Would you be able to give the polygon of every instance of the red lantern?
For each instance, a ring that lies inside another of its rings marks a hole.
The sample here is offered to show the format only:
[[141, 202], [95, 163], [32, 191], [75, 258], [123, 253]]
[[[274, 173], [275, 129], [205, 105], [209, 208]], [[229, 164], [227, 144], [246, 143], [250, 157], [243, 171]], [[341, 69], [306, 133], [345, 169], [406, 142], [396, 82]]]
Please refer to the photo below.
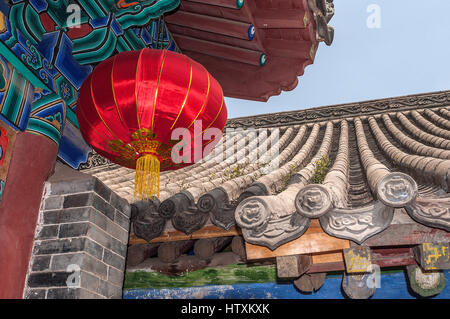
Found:
[[[180, 140], [172, 141], [172, 131], [178, 128], [184, 128], [191, 136], [190, 146], [192, 150], [200, 146], [202, 155], [219, 141], [220, 136], [212, 136], [198, 144], [199, 136], [209, 128], [218, 128], [222, 133], [228, 116], [221, 87], [202, 65], [181, 54], [164, 50], [143, 49], [139, 51], [131, 51], [123, 52], [100, 63], [84, 82], [80, 90], [76, 112], [81, 132], [84, 138], [99, 154], [120, 165], [130, 168], [136, 168], [135, 195], [139, 193], [141, 200], [155, 195], [159, 196], [159, 172], [174, 169], [193, 164], [194, 151], [191, 151], [191, 157], [182, 163], [175, 163], [172, 159], [172, 149]], [[194, 129], [194, 121], [202, 121], [202, 130]]]

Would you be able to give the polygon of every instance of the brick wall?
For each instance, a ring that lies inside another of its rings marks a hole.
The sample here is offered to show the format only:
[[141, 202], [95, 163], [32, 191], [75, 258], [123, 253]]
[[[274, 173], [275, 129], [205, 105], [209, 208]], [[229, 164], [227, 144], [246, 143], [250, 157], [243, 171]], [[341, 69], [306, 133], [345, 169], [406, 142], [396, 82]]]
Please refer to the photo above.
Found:
[[46, 183], [40, 210], [33, 251], [26, 283], [24, 298], [45, 298], [49, 299], [58, 298], [74, 298], [78, 299], [91, 298], [121, 298], [130, 223], [130, 206], [127, 201], [119, 197], [96, 178], [73, 170], [58, 163], [54, 174]]

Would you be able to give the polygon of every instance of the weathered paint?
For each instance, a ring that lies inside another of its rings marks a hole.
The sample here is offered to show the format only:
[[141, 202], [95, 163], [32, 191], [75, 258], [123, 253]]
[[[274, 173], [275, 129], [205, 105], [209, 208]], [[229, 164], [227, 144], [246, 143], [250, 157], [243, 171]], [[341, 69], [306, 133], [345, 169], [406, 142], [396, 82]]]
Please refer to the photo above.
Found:
[[276, 280], [276, 269], [274, 265], [268, 266], [263, 266], [249, 267], [246, 265], [231, 265], [221, 268], [208, 267], [203, 269], [186, 273], [181, 276], [174, 276], [164, 275], [157, 272], [147, 272], [141, 271], [127, 272], [125, 277], [124, 289], [139, 288], [174, 288], [198, 286], [211, 285], [230, 285], [240, 283], [261, 283], [272, 282]]
[[51, 173], [56, 160], [57, 150], [57, 145], [45, 137], [21, 131], [17, 135], [6, 181], [6, 186], [0, 206], [0, 298], [22, 298], [23, 291], [34, 239], [36, 225], [45, 181]]
[[[310, 294], [303, 294], [296, 290], [292, 283], [257, 283], [249, 284], [217, 285], [198, 287], [166, 289], [132, 289], [124, 290], [123, 298], [126, 299], [249, 299], [253, 298], [258, 299], [341, 299], [345, 298], [341, 291], [342, 276], [338, 275], [329, 275], [323, 286], [318, 292]], [[396, 272], [383, 274], [381, 278], [381, 288], [377, 289], [371, 299], [412, 299], [417, 298], [409, 288], [407, 281], [405, 272]], [[450, 285], [447, 284], [446, 288], [438, 295], [431, 298], [440, 299], [446, 299], [450, 298]], [[445, 271], [445, 275], [448, 283], [450, 280], [450, 271]]]

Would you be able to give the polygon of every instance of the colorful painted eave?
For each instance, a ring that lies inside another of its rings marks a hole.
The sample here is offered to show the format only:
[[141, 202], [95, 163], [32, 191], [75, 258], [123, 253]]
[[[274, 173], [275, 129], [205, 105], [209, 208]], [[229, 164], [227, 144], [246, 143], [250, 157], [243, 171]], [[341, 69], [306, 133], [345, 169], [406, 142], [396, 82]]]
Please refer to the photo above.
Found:
[[333, 2], [324, 0], [304, 0], [282, 1], [255, 0], [229, 1], [217, 0], [205, 1], [183, 0], [178, 10], [167, 15], [165, 19], [169, 29], [182, 52], [202, 63], [220, 83], [223, 87], [225, 96], [250, 100], [267, 101], [271, 96], [278, 95], [283, 91], [293, 90], [298, 84], [298, 77], [304, 74], [305, 67], [313, 63], [320, 41], [330, 45], [333, 41], [334, 29], [327, 24], [334, 14]]
[[[178, 7], [181, 0], [137, 1], [115, 1], [111, 0], [89, 1], [76, 1], [61, 0], [55, 1], [33, 0], [29, 1], [15, 0], [10, 3], [0, 2], [0, 53], [5, 59], [3, 69], [5, 73], [8, 68], [21, 81], [27, 84], [28, 95], [22, 106], [10, 106], [15, 109], [9, 113], [1, 112], [2, 119], [15, 129], [46, 136], [59, 145], [59, 158], [74, 168], [85, 162], [91, 149], [84, 141], [79, 133], [77, 119], [75, 113], [78, 91], [83, 81], [90, 73], [97, 63], [118, 52], [142, 49], [143, 47], [160, 48], [177, 51], [177, 47], [164, 24], [158, 17]], [[67, 24], [75, 6], [81, 10], [79, 24], [74, 26]], [[22, 85], [16, 80], [12, 84], [5, 78], [8, 85]], [[6, 100], [7, 95], [1, 97]]]

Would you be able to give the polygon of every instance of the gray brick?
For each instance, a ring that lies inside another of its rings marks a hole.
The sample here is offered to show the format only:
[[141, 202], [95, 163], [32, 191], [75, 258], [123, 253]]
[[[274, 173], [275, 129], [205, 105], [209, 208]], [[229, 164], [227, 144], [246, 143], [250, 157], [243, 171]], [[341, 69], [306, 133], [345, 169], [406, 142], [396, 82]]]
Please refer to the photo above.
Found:
[[52, 259], [51, 266], [51, 270], [58, 271], [66, 271], [69, 265], [78, 265], [81, 269], [83, 262], [83, 261], [85, 254], [82, 252], [79, 253], [69, 254], [54, 255]]
[[106, 229], [106, 232], [123, 243], [128, 243], [128, 237], [129, 239], [128, 231], [125, 230], [112, 221], [108, 221]]
[[47, 299], [79, 299], [81, 290], [81, 288], [52, 288], [48, 290], [47, 295]]
[[92, 225], [88, 232], [87, 237], [107, 248], [111, 248], [112, 237], [98, 227], [94, 225]]
[[94, 242], [89, 239], [86, 239], [85, 246], [85, 251], [94, 257], [100, 260], [102, 260], [103, 252], [103, 247], [100, 245]]
[[131, 215], [131, 209], [130, 205], [127, 200], [124, 199], [119, 196], [113, 192], [111, 196], [111, 200], [110, 201], [111, 205], [117, 209], [121, 212], [128, 217], [132, 216]]
[[100, 283], [100, 289], [99, 293], [103, 296], [109, 299], [121, 299], [122, 297], [122, 290], [121, 286], [114, 285], [106, 281], [101, 280]]
[[60, 210], [55, 210], [51, 211], [43, 212], [43, 224], [58, 224], [61, 217], [62, 211]]
[[25, 299], [45, 299], [47, 290], [45, 289], [27, 289], [26, 293], [25, 294]]
[[93, 225], [91, 225], [93, 226], [89, 229], [87, 237], [98, 243], [104, 247], [113, 251], [122, 256], [125, 256], [126, 252], [126, 243], [123, 243], [116, 239], [112, 237], [107, 233], [99, 228]]
[[51, 226], [46, 226], [42, 227], [37, 235], [37, 239], [46, 239], [57, 238], [58, 236], [58, 232], [59, 226], [57, 225], [49, 225]]
[[43, 271], [49, 269], [50, 265], [51, 256], [49, 255], [45, 256], [35, 256], [33, 259], [31, 271]]
[[107, 226], [107, 222], [109, 219], [101, 212], [93, 208], [91, 209], [89, 221], [95, 225], [96, 225], [101, 228], [101, 229], [106, 230]]
[[[95, 209], [91, 207], [83, 207], [81, 208], [69, 208], [61, 210], [48, 211], [43, 213], [44, 224], [60, 224], [77, 222], [88, 221], [94, 221], [94, 217]], [[96, 214], [99, 215], [98, 211]]]
[[108, 282], [109, 282], [116, 285], [123, 286], [124, 277], [124, 273], [112, 267], [109, 267], [108, 272]]
[[87, 192], [89, 193], [84, 193], [65, 196], [63, 206], [63, 208], [70, 208], [81, 207], [92, 206], [93, 201], [94, 197], [94, 193], [92, 192]]
[[83, 259], [82, 267], [82, 270], [98, 275], [100, 278], [106, 280], [108, 273], [108, 269], [107, 265], [91, 256], [87, 255], [85, 255]]
[[107, 217], [112, 220], [114, 220], [114, 217], [115, 211], [114, 207], [97, 195], [94, 195], [93, 203], [92, 206], [103, 214]]
[[43, 241], [36, 243], [34, 250], [34, 254], [37, 255], [60, 254], [65, 253], [76, 252], [80, 251], [84, 249], [84, 245], [85, 239], [83, 238], [76, 238], [72, 239], [65, 239], [49, 240]]
[[51, 187], [50, 194], [52, 195], [71, 194], [80, 193], [88, 191], [93, 190], [96, 178], [92, 177], [89, 177], [84, 179], [78, 180], [68, 179], [70, 180], [55, 182], [51, 182]]
[[97, 277], [91, 274], [81, 271], [80, 282], [80, 287], [88, 290], [95, 293], [100, 293], [100, 279]]
[[103, 261], [107, 264], [116, 268], [119, 270], [124, 270], [125, 266], [125, 259], [118, 255], [109, 251], [110, 250], [104, 250], [104, 252]]
[[109, 203], [110, 201], [112, 191], [104, 184], [99, 180], [97, 179], [95, 183], [94, 190], [95, 192], [107, 202]]
[[104, 297], [99, 294], [93, 293], [85, 289], [81, 288], [80, 290], [79, 299], [104, 299]]
[[[89, 239], [85, 238], [70, 238], [72, 239], [60, 238], [62, 239], [40, 241], [36, 243], [34, 250], [34, 254], [37, 255], [58, 254], [74, 252], [85, 250], [89, 252], [94, 256], [101, 259], [99, 252], [92, 251], [91, 249], [100, 249], [98, 248], [93, 248], [94, 244], [84, 244]], [[127, 245], [112, 237], [95, 225], [87, 223], [80, 223], [83, 224], [89, 225], [86, 236], [106, 248], [122, 256], [126, 256]], [[69, 225], [77, 225], [75, 224], [63, 224], [63, 234], [72, 236], [76, 230], [80, 233], [79, 229], [68, 229]]]
[[89, 221], [90, 215], [92, 213], [93, 209], [90, 207], [84, 207], [80, 208], [74, 208], [64, 209], [61, 213], [60, 220], [59, 218], [59, 223], [69, 223], [74, 222]]
[[61, 238], [85, 236], [88, 232], [88, 231], [91, 226], [91, 224], [87, 222], [83, 222], [79, 223], [75, 223], [65, 224], [60, 225], [59, 237]]
[[67, 280], [70, 273], [68, 272], [46, 272], [44, 273], [31, 273], [28, 277], [27, 283], [30, 288], [45, 287], [59, 287], [57, 286], [63, 287], [67, 286]]
[[113, 238], [112, 239], [110, 243], [107, 248], [109, 248], [109, 249], [123, 257], [125, 257], [127, 253], [127, 244], [125, 243], [120, 242], [120, 241]]
[[45, 199], [44, 206], [44, 210], [47, 210], [60, 209], [63, 207], [63, 203], [64, 199], [62, 196], [49, 196], [49, 197]]
[[123, 214], [117, 210], [116, 209], [114, 221], [128, 232], [130, 227], [130, 219]]
[[105, 279], [107, 278], [107, 265], [91, 256], [84, 253], [79, 253], [75, 254], [65, 254], [53, 256], [51, 265], [51, 269], [55, 271], [66, 271], [69, 265], [78, 265], [82, 271], [90, 272], [99, 276], [100, 278]]

